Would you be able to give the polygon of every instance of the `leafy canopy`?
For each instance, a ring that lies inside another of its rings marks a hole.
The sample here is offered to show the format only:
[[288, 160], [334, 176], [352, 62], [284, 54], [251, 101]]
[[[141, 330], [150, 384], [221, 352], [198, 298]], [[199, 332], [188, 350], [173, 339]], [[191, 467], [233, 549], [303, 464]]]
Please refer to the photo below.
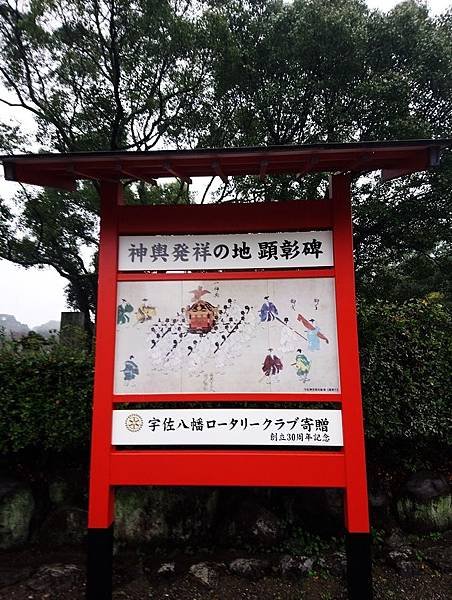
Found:
[[[199, 93], [207, 69], [206, 51], [201, 41], [203, 29], [199, 23], [197, 2], [143, 0], [132, 3], [120, 0], [100, 1], [43, 0], [19, 3], [3, 0], [0, 4], [0, 74], [7, 91], [0, 100], [9, 107], [25, 109], [32, 114], [37, 125], [36, 141], [42, 150], [65, 152], [100, 150], [149, 150], [161, 144], [169, 128], [176, 120], [180, 111], [189, 107]], [[99, 202], [97, 185], [84, 182], [74, 194], [48, 190], [37, 193], [24, 188], [15, 196], [13, 209], [4, 200], [0, 206], [2, 221], [1, 226], [0, 256], [24, 266], [51, 265], [69, 281], [68, 300], [71, 306], [88, 314], [95, 306], [96, 255]], [[188, 190], [182, 185], [171, 185], [149, 190], [137, 185], [129, 188], [126, 195], [129, 201], [160, 202], [188, 201]], [[4, 123], [0, 129], [0, 144], [5, 152], [18, 151], [21, 129]], [[86, 255], [94, 257], [82, 260], [81, 248], [88, 248]]]
[[[7, 89], [1, 102], [27, 110], [37, 123], [36, 139], [25, 140], [19, 127], [2, 124], [0, 139], [5, 151], [30, 148], [32, 141], [42, 149], [54, 151], [152, 149], [165, 144], [178, 147], [232, 146], [451, 136], [452, 124], [452, 12], [433, 18], [423, 4], [413, 0], [401, 3], [388, 13], [369, 10], [363, 0], [252, 0], [184, 0], [92, 1], [44, 0], [24, 2], [0, 0], [0, 75]], [[450, 197], [452, 190], [451, 161], [447, 156], [439, 170], [383, 184], [373, 177], [356, 180], [354, 188], [356, 253], [359, 295], [363, 298], [387, 297], [398, 301], [438, 291], [450, 298]], [[98, 201], [96, 185], [85, 182], [75, 194], [47, 191], [36, 194], [25, 189], [16, 196], [14, 209], [2, 203], [0, 256], [24, 265], [51, 264], [70, 281], [69, 297], [75, 309], [93, 308]], [[327, 183], [322, 173], [305, 177], [237, 178], [217, 190], [214, 200], [264, 201], [323, 197]], [[194, 200], [182, 183], [165, 188], [151, 188], [146, 184], [128, 185], [128, 202], [188, 202]], [[82, 246], [91, 247], [92, 263], [79, 260]]]

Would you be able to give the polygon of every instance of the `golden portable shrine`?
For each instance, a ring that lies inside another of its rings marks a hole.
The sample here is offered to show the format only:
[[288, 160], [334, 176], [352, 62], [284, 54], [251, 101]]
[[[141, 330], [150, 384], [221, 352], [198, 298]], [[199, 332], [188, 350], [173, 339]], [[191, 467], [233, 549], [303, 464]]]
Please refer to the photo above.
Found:
[[215, 324], [218, 317], [218, 308], [207, 301], [202, 299], [202, 296], [210, 292], [199, 286], [196, 290], [192, 290], [193, 298], [194, 303], [187, 307], [186, 312], [188, 320], [188, 329], [190, 333], [209, 333]]

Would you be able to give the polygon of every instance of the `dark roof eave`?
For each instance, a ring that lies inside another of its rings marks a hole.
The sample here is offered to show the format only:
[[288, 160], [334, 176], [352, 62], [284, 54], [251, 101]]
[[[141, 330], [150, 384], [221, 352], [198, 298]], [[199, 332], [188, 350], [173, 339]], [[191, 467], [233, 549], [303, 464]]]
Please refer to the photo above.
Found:
[[442, 138], [438, 139], [424, 139], [350, 142], [340, 143], [324, 143], [292, 145], [256, 146], [184, 149], [172, 149], [145, 151], [126, 151], [122, 150], [110, 151], [95, 151], [64, 153], [37, 153], [9, 155], [0, 155], [0, 162], [21, 160], [55, 158], [66, 159], [129, 156], [157, 156], [202, 154], [220, 154], [265, 153], [294, 151], [354, 149], [408, 147], [431, 147], [438, 146], [442, 148], [452, 147], [452, 138]]
[[128, 152], [120, 151], [84, 152], [78, 153], [9, 155], [0, 157], [4, 166], [6, 179], [39, 185], [74, 189], [77, 179], [124, 179], [134, 175], [139, 179], [179, 176], [188, 180], [190, 176], [210, 176], [220, 173], [223, 177], [238, 175], [259, 174], [261, 161], [266, 161], [265, 171], [269, 174], [279, 173], [353, 171], [363, 172], [384, 169], [393, 174], [414, 172], [434, 166], [439, 163], [439, 154], [442, 149], [452, 147], [452, 139], [420, 139], [416, 140], [402, 140], [338, 143], [230, 148], [208, 148], [191, 150], [165, 150]]

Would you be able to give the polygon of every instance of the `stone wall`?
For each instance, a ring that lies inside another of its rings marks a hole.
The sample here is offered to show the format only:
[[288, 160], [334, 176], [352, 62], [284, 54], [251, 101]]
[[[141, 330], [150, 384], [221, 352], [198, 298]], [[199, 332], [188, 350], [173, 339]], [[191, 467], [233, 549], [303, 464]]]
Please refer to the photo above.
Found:
[[[129, 488], [118, 488], [116, 495], [115, 539], [118, 546], [143, 545], [172, 546], [249, 544], [258, 547], [276, 547], [284, 540], [301, 531], [322, 535], [341, 534], [343, 527], [343, 499], [341, 490], [323, 489], [188, 488]], [[87, 497], [86, 474], [81, 470], [69, 470], [43, 483], [20, 481], [5, 477], [0, 479], [0, 548], [6, 549], [32, 542], [53, 546], [82, 543], [86, 532], [87, 512]], [[443, 532], [452, 526], [452, 515], [450, 487], [444, 476], [434, 472], [422, 471], [410, 476], [394, 490], [386, 483], [376, 482], [370, 486], [369, 495], [373, 527], [387, 529], [398, 527], [410, 532]]]

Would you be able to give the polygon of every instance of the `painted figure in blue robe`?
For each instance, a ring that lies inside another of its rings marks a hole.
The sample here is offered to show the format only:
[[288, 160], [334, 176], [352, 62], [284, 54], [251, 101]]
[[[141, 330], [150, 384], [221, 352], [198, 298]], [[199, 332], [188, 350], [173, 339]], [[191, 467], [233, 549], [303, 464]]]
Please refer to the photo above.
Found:
[[128, 313], [133, 313], [133, 306], [124, 299], [122, 299], [121, 303], [117, 309], [117, 324], [124, 324], [130, 322], [130, 318]]
[[298, 314], [297, 320], [302, 322], [305, 327], [307, 337], [308, 345], [308, 350], [313, 351], [320, 351], [320, 340], [322, 340], [329, 344], [328, 338], [322, 333], [320, 329], [317, 325], [315, 319], [311, 319], [307, 320], [302, 314]]
[[125, 373], [124, 374], [124, 381], [130, 381], [134, 379], [138, 374], [139, 376], [139, 370], [138, 365], [133, 361], [134, 357], [135, 356], [131, 355], [128, 360], [126, 360], [124, 364], [124, 368], [121, 372]]
[[269, 295], [263, 298], [265, 301], [261, 308], [259, 312], [260, 320], [261, 322], [270, 321], [274, 320], [278, 313], [277, 307], [269, 300]]
[[315, 351], [320, 350], [320, 329], [315, 323], [315, 319], [310, 319], [313, 328], [306, 331], [308, 343], [308, 350]]

